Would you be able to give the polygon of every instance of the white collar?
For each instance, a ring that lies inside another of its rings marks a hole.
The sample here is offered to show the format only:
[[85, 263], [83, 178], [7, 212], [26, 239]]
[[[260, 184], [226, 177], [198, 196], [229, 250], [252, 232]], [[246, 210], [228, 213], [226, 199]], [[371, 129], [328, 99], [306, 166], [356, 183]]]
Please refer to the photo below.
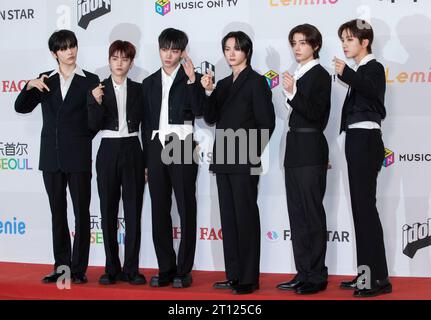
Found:
[[295, 77], [296, 75], [297, 80], [302, 77], [305, 73], [312, 69], [312, 68], [320, 63], [319, 60], [320, 59], [314, 59], [310, 61], [303, 65], [299, 64], [295, 72]]
[[375, 58], [374, 54], [369, 54], [367, 55], [363, 58], [362, 59], [359, 64], [355, 66], [356, 71], [360, 66], [361, 66], [365, 65], [372, 60], [376, 59]]
[[[83, 77], [87, 77], [86, 76], [82, 69], [77, 65], [75, 69], [72, 73], [72, 74], [76, 74]], [[58, 73], [60, 76], [61, 74], [58, 66], [57, 69], [56, 69], [47, 77], [50, 77]]]
[[111, 78], [114, 89], [119, 90], [124, 89], [122, 88], [126, 89], [127, 87], [127, 78], [125, 78], [125, 79], [121, 85], [117, 84], [112, 77], [111, 75]]
[[167, 80], [169, 77], [172, 80], [174, 80], [181, 66], [181, 64], [180, 62], [174, 71], [173, 71], [171, 75], [168, 75], [163, 68], [163, 67], [161, 68], [162, 72], [162, 79]]

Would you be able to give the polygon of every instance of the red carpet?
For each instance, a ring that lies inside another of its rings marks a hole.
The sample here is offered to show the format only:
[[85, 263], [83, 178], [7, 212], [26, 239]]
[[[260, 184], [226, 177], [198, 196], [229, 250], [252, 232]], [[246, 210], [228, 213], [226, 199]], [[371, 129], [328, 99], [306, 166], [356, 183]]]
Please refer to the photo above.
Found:
[[[71, 290], [58, 290], [55, 284], [41, 284], [41, 278], [52, 271], [52, 266], [45, 265], [6, 263], [0, 263], [0, 300], [54, 299], [59, 300], [104, 300], [347, 300], [354, 299], [351, 291], [338, 289], [338, 285], [341, 280], [350, 278], [343, 276], [330, 276], [328, 288], [325, 292], [310, 296], [300, 296], [291, 292], [284, 292], [275, 288], [276, 284], [290, 279], [292, 275], [276, 274], [261, 274], [261, 289], [250, 295], [236, 296], [228, 291], [212, 289], [212, 282], [224, 279], [224, 272], [193, 271], [193, 285], [186, 289], [174, 289], [170, 287], [160, 288], [151, 288], [148, 284], [143, 286], [132, 286], [126, 283], [121, 283], [111, 286], [100, 286], [97, 281], [104, 269], [103, 267], [90, 267], [87, 274], [89, 281], [86, 285], [72, 285]], [[393, 286], [393, 293], [373, 298], [373, 300], [431, 300], [431, 278], [410, 278], [395, 277], [391, 278]], [[155, 274], [157, 270], [144, 269], [140, 271], [149, 279]]]

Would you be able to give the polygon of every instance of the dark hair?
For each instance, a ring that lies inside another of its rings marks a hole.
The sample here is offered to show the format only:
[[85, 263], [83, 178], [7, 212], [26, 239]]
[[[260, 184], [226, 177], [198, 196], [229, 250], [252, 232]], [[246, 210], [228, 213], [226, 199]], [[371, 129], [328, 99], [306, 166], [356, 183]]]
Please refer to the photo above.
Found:
[[64, 30], [59, 30], [53, 33], [50, 38], [49, 37], [48, 44], [49, 50], [55, 53], [60, 50], [65, 50], [70, 48], [74, 48], [78, 46], [78, 42], [75, 33], [69, 30], [62, 29]]
[[230, 38], [234, 38], [235, 39], [236, 45], [239, 49], [241, 51], [245, 53], [247, 57], [247, 65], [250, 65], [253, 53], [253, 45], [252, 41], [249, 36], [245, 33], [241, 31], [236, 31], [234, 32], [229, 32], [222, 40], [222, 47], [223, 53], [225, 48], [227, 40]]
[[319, 53], [322, 47], [322, 36], [319, 30], [314, 26], [310, 24], [303, 24], [295, 27], [290, 31], [289, 36], [289, 42], [292, 47], [293, 43], [293, 39], [295, 34], [300, 34], [304, 35], [306, 43], [310, 45], [312, 48], [314, 52], [313, 51], [313, 56], [315, 59], [319, 58]]
[[368, 40], [369, 42], [367, 49], [368, 53], [372, 53], [372, 45], [374, 37], [374, 33], [370, 23], [364, 20], [358, 19], [354, 19], [343, 24], [339, 27], [338, 31], [338, 35], [341, 40], [343, 31], [349, 31], [354, 37], [358, 38], [362, 45], [363, 40]]
[[109, 50], [109, 58], [111, 58], [115, 53], [119, 52], [123, 54], [126, 58], [128, 58], [133, 61], [135, 57], [136, 53], [136, 49], [134, 45], [128, 41], [116, 40], [110, 45]]
[[168, 49], [184, 51], [186, 49], [188, 42], [188, 38], [185, 32], [172, 28], [168, 28], [164, 30], [163, 30], [158, 39], [159, 47], [161, 49]]

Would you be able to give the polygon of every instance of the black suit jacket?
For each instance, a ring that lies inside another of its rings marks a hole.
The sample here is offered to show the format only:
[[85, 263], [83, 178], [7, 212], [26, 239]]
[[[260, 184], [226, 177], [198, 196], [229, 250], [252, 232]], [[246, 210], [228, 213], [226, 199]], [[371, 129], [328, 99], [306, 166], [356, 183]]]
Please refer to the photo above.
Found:
[[[184, 70], [183, 66], [180, 66], [169, 92], [169, 124], [177, 124], [181, 125], [187, 122], [194, 124], [195, 117], [202, 116], [203, 104], [205, 96], [205, 92], [200, 83], [201, 75], [196, 73], [196, 81], [192, 84], [187, 84], [188, 78]], [[143, 80], [143, 95], [144, 117], [144, 130], [142, 130], [142, 141], [147, 145], [151, 137], [152, 131], [159, 129], [160, 114], [162, 101], [162, 68]]]
[[386, 114], [384, 103], [386, 84], [386, 80], [385, 71], [383, 65], [373, 59], [366, 64], [359, 67], [356, 72], [346, 65], [344, 70], [342, 76], [338, 76], [341, 80], [350, 86], [349, 91], [344, 102], [342, 112], [342, 116], [340, 128], [340, 133], [347, 129], [348, 125], [363, 121], [374, 121], [380, 125]]
[[[206, 98], [204, 109], [204, 118], [208, 124], [212, 124], [216, 123], [216, 131], [221, 130], [232, 129], [235, 133], [239, 129], [245, 129], [246, 136], [247, 141], [242, 141], [237, 139], [233, 145], [225, 139], [217, 139], [217, 135], [214, 143], [213, 156], [213, 160], [210, 166], [210, 170], [216, 173], [245, 173], [250, 174], [250, 168], [260, 168], [260, 157], [266, 145], [260, 145], [262, 130], [268, 130], [269, 136], [271, 136], [275, 127], [275, 116], [274, 107], [272, 101], [272, 92], [269, 87], [266, 78], [256, 72], [249, 66], [241, 72], [234, 83], [232, 75], [219, 81], [216, 88], [210, 96]], [[251, 144], [256, 145], [257, 141], [257, 152], [256, 154], [259, 158], [259, 162], [251, 161], [248, 146]], [[221, 162], [217, 161], [217, 143], [224, 145], [224, 156]], [[228, 148], [235, 152], [233, 164], [228, 162]], [[252, 129], [257, 133], [258, 139], [253, 139], [250, 134]], [[244, 155], [240, 147], [244, 147], [245, 142], [247, 145], [245, 151], [248, 152]], [[244, 156], [246, 157], [246, 162], [242, 157]]]
[[[87, 98], [88, 92], [96, 87], [99, 83], [99, 79], [97, 75], [84, 71], [86, 77], [75, 74], [70, 87], [64, 100], [62, 98], [60, 86], [60, 78], [58, 72], [44, 81], [50, 89], [50, 93], [46, 91], [42, 92], [35, 88], [28, 91], [26, 85], [17, 98], [15, 104], [15, 110], [20, 113], [29, 113], [33, 111], [40, 102], [42, 107], [43, 125], [41, 135], [39, 170], [50, 172], [62, 171], [67, 173], [76, 172], [91, 172], [92, 139], [96, 133], [89, 129], [88, 125]], [[51, 71], [40, 74], [50, 75]]]
[[[118, 108], [113, 84], [111, 76], [102, 82], [105, 87], [101, 106], [97, 103], [92, 94], [89, 95], [88, 104], [89, 126], [93, 131], [106, 130], [118, 131], [119, 129]], [[143, 119], [142, 85], [127, 78], [126, 119], [129, 133], [138, 132]]]
[[[88, 107], [88, 114], [89, 126], [93, 131], [97, 132], [101, 130], [107, 130], [118, 131], [119, 129], [118, 108], [114, 88], [112, 81], [112, 75], [101, 83], [105, 86], [101, 105], [98, 104], [91, 93], [89, 94], [87, 103]], [[126, 117], [129, 133], [138, 132], [140, 127], [144, 131], [143, 123], [144, 117], [144, 111], [142, 93], [142, 84], [135, 82], [128, 78], [127, 79]], [[142, 141], [143, 145], [144, 163], [146, 167], [147, 141]]]
[[[291, 131], [287, 134], [286, 143], [286, 150], [284, 163], [285, 167], [297, 167], [302, 166], [325, 165], [328, 163], [328, 155], [329, 151], [327, 142], [323, 133], [328, 122], [330, 112], [331, 100], [331, 78], [328, 72], [319, 64], [318, 64], [305, 73], [297, 82], [297, 91], [293, 99], [287, 101], [292, 108], [289, 124]], [[294, 132], [298, 128], [311, 128], [316, 129], [316, 132]]]

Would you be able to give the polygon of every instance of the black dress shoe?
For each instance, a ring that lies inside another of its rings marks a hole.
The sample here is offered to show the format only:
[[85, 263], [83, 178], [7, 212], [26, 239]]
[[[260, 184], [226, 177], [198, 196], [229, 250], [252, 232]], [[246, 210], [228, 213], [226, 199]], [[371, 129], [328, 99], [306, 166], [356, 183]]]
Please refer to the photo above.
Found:
[[84, 284], [88, 282], [88, 280], [85, 274], [83, 273], [74, 273], [76, 274], [72, 274], [72, 283], [77, 284]]
[[172, 287], [175, 288], [186, 288], [191, 286], [192, 281], [192, 277], [190, 273], [188, 273], [184, 275], [177, 275], [173, 278], [173, 282]]
[[298, 294], [304, 295], [315, 294], [320, 292], [326, 290], [327, 286], [327, 281], [319, 283], [311, 283], [307, 282], [305, 283], [301, 286], [297, 287], [296, 292]]
[[384, 279], [386, 280], [379, 280], [375, 281], [374, 285], [371, 286], [371, 288], [367, 289], [366, 288], [362, 289], [356, 289], [354, 292], [353, 296], [356, 297], [374, 297], [383, 294], [387, 294], [392, 292], [392, 286], [388, 279]]
[[213, 288], [218, 289], [233, 289], [235, 286], [239, 284], [238, 280], [234, 279], [236, 280], [228, 280], [224, 281], [216, 282], [213, 284]]
[[304, 284], [304, 282], [294, 279], [288, 282], [281, 283], [277, 285], [277, 288], [281, 290], [289, 290], [293, 291]]
[[122, 273], [120, 277], [121, 281], [127, 282], [132, 285], [143, 285], [147, 283], [145, 276], [141, 274], [136, 272], [137, 273], [132, 273], [130, 274], [126, 273]]
[[106, 273], [99, 278], [99, 284], [104, 285], [108, 285], [115, 284], [117, 281], [119, 277], [119, 275], [113, 275]]
[[246, 294], [250, 294], [259, 289], [259, 284], [238, 284], [233, 287], [232, 293], [237, 295]]
[[359, 275], [352, 280], [350, 281], [342, 281], [340, 284], [340, 288], [343, 289], [353, 290], [357, 289], [357, 287]]
[[150, 281], [150, 286], [153, 287], [162, 287], [169, 286], [172, 281], [173, 281], [173, 277], [169, 277], [157, 275], [158, 276], [153, 276]]
[[52, 272], [52, 273], [44, 277], [42, 280], [43, 283], [56, 283], [59, 277], [63, 275], [63, 273], [58, 273], [55, 271]]

